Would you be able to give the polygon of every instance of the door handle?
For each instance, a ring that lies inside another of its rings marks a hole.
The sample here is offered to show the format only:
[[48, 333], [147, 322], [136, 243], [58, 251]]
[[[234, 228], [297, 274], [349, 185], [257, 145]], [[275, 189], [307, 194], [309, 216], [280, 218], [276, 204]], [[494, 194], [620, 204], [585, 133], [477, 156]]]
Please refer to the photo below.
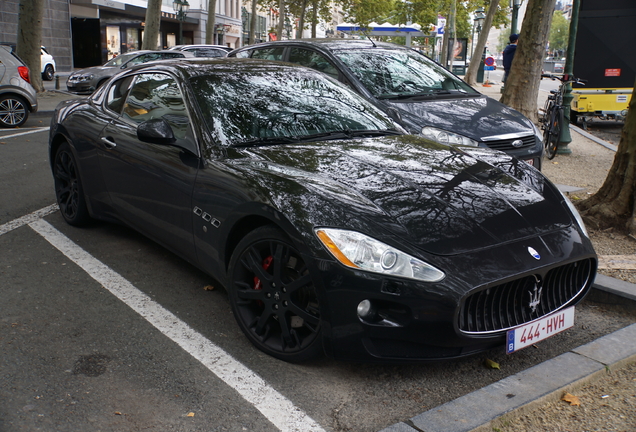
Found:
[[110, 139], [106, 137], [101, 137], [101, 141], [104, 143], [105, 147], [111, 149], [115, 147], [116, 147], [116, 143], [110, 138]]

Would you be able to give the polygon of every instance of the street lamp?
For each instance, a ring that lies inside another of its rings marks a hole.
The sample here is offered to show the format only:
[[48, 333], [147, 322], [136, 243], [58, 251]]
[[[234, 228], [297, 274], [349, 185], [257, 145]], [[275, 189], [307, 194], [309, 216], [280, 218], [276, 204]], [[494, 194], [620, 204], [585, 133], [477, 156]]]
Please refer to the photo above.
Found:
[[518, 34], [517, 24], [518, 20], [518, 12], [520, 7], [523, 2], [523, 0], [510, 0], [510, 1], [509, 5], [512, 10], [512, 13], [511, 34]]
[[481, 33], [483, 23], [485, 19], [485, 13], [484, 9], [481, 7], [476, 10], [474, 14], [473, 41], [473, 52], [472, 57], [474, 57], [475, 52], [475, 45], [474, 32], [476, 29], [479, 39], [480, 31]]
[[291, 35], [292, 25], [289, 19], [290, 18], [286, 16], [284, 22], [284, 26], [288, 40], [291, 39]]
[[[482, 29], [483, 24], [485, 20], [486, 15], [483, 8], [479, 7], [481, 8], [477, 9], [474, 15], [474, 25], [476, 28], [477, 34], [477, 38], [479, 39]], [[481, 57], [479, 67], [477, 71], [476, 82], [483, 83], [484, 71], [485, 47], [484, 52]], [[476, 60], [476, 56], [477, 54], [473, 48], [473, 51], [471, 62]]]
[[179, 22], [179, 32], [178, 45], [183, 45], [183, 38], [182, 31], [183, 21], [185, 20], [189, 7], [189, 3], [185, 0], [173, 0], [173, 9], [176, 15]]

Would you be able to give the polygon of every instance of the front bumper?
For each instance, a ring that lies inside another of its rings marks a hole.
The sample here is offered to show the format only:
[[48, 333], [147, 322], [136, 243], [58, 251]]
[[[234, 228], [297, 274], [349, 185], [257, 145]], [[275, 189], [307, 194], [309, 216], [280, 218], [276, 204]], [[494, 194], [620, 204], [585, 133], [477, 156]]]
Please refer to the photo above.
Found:
[[[500, 346], [504, 349], [506, 328], [483, 331], [467, 331], [465, 323], [467, 314], [488, 310], [484, 308], [472, 312], [463, 307], [465, 300], [475, 293], [488, 293], [490, 289], [511, 290], [520, 281], [536, 277], [547, 282], [555, 272], [585, 263], [587, 273], [577, 281], [571, 298], [566, 298], [557, 309], [573, 305], [581, 301], [590, 289], [596, 272], [596, 256], [588, 239], [581, 237], [575, 228], [571, 227], [568, 231], [530, 239], [458, 256], [436, 258], [427, 261], [446, 272], [446, 278], [438, 283], [427, 283], [404, 279], [390, 278], [346, 268], [334, 261], [321, 260], [317, 265], [326, 298], [324, 334], [327, 354], [339, 360], [374, 362], [411, 362], [462, 357]], [[371, 320], [358, 317], [357, 306], [364, 300], [370, 300], [376, 313]], [[541, 255], [540, 261], [528, 254], [528, 246], [536, 249]], [[529, 322], [540, 317], [535, 316], [525, 320]], [[502, 308], [503, 313], [509, 313], [510, 308]], [[553, 311], [543, 312], [543, 316]]]

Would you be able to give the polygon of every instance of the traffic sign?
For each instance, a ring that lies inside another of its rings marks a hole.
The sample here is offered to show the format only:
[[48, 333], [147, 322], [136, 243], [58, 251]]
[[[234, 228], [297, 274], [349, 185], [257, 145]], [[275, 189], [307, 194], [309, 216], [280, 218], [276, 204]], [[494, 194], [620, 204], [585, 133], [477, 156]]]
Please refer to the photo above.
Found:
[[493, 57], [486, 57], [484, 61], [484, 64], [487, 66], [494, 66], [495, 62], [495, 61]]

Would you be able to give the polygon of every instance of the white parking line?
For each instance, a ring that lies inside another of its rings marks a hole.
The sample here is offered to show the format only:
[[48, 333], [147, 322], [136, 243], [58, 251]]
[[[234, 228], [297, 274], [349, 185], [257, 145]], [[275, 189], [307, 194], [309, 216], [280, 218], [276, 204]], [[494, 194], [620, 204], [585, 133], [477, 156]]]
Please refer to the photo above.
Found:
[[6, 233], [40, 219], [58, 210], [58, 204], [53, 204], [46, 207], [24, 216], [1, 225], [0, 226], [0, 236]]
[[13, 138], [21, 136], [40, 132], [47, 131], [51, 128], [47, 126], [48, 127], [42, 127], [32, 130], [18, 133], [10, 135], [2, 136], [0, 136], [0, 139], [4, 139]]
[[161, 332], [198, 360], [225, 383], [234, 389], [247, 401], [253, 405], [271, 422], [282, 431], [298, 432], [315, 431], [324, 431], [317, 423], [290, 401], [267, 384], [264, 380], [228, 354], [135, 287], [120, 275], [82, 249], [48, 223], [40, 219], [29, 224], [29, 226], [123, 302], [137, 312]]

